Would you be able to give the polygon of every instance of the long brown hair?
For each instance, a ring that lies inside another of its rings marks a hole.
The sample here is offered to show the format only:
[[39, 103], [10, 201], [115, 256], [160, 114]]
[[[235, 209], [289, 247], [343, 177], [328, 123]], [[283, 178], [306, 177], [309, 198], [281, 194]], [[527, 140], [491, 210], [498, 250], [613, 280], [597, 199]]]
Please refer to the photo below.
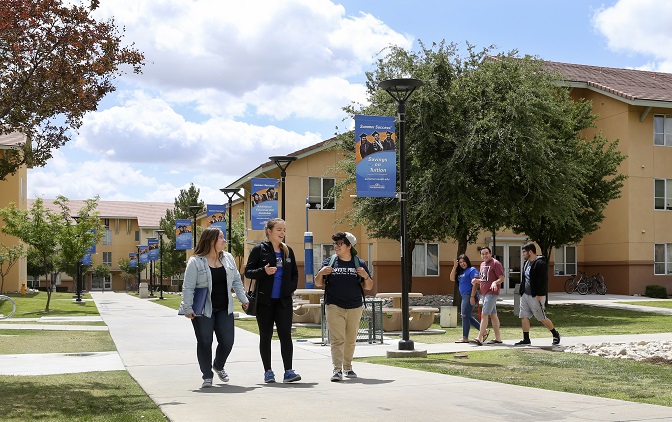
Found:
[[[207, 227], [202, 233], [195, 250], [194, 251], [194, 255], [205, 256], [209, 254], [213, 246], [213, 242], [216, 242], [219, 238], [220, 233], [222, 233], [221, 229], [214, 227]], [[218, 256], [219, 260], [223, 257], [223, 251], [219, 251]]]
[[[273, 218], [271, 219], [270, 219], [266, 222], [265, 231], [266, 238], [269, 239], [269, 231], [272, 231], [275, 225], [280, 222], [285, 223], [284, 219], [278, 218]], [[287, 245], [283, 242], [281, 242], [281, 247], [284, 251], [285, 257], [289, 257], [289, 251]]]

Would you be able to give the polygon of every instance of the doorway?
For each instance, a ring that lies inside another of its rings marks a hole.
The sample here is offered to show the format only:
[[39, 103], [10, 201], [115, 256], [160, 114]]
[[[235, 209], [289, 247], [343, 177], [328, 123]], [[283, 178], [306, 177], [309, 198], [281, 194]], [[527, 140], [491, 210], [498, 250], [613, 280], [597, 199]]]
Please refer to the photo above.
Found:
[[523, 242], [497, 242], [494, 252], [496, 259], [498, 259], [504, 268], [505, 279], [501, 291], [502, 294], [514, 294], [516, 284], [521, 283], [521, 270], [523, 265], [522, 250]]
[[107, 276], [109, 277], [92, 277], [91, 286], [91, 290], [111, 290], [111, 277]]

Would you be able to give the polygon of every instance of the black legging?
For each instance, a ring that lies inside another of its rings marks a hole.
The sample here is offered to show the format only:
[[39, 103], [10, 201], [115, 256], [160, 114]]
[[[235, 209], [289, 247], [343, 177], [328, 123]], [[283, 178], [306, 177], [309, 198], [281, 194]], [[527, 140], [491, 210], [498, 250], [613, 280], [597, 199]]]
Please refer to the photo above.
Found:
[[260, 354], [265, 371], [271, 370], [271, 342], [273, 334], [273, 328], [274, 322], [276, 327], [281, 346], [281, 352], [284, 368], [285, 370], [292, 369], [293, 349], [291, 334], [291, 330], [293, 311], [292, 306], [283, 306], [279, 299], [272, 299], [270, 304], [257, 304], [257, 320], [260, 338], [259, 345]]

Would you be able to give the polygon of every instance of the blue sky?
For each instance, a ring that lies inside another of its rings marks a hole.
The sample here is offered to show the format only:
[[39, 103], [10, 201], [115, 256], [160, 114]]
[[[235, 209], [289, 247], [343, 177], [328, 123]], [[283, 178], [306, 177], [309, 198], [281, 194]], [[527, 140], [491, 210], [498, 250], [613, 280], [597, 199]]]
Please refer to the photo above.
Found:
[[102, 200], [156, 201], [170, 202], [193, 181], [206, 203], [224, 203], [220, 189], [266, 161], [270, 155], [284, 155], [333, 136], [336, 127], [344, 128], [342, 107], [353, 101], [365, 101], [364, 75], [382, 49], [391, 44], [417, 49], [417, 39], [427, 44], [444, 40], [463, 46], [468, 42], [480, 48], [495, 44], [497, 51], [515, 50], [547, 60], [600, 66], [672, 72], [672, 2], [665, 0], [463, 1], [441, 0], [372, 0], [354, 1], [306, 0], [102, 0], [99, 17], [112, 17], [126, 28], [125, 42], [133, 42], [147, 57], [143, 76], [129, 75], [118, 80], [118, 90], [104, 99], [97, 112], [87, 115], [79, 133], [42, 168], [28, 170], [28, 197], [53, 198], [60, 193], [71, 199], [84, 199], [99, 195]]

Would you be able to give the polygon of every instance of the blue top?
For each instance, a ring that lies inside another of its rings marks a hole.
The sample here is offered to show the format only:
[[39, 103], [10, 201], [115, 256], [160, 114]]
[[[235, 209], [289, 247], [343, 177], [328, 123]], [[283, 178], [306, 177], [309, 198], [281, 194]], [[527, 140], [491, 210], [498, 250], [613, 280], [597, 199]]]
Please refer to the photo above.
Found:
[[469, 296], [472, 290], [472, 286], [471, 282], [473, 278], [478, 278], [479, 274], [478, 270], [474, 267], [470, 267], [462, 271], [462, 272], [458, 277], [459, 289], [461, 296]]
[[281, 290], [283, 275], [283, 265], [282, 256], [281, 252], [275, 252], [276, 260], [276, 267], [277, 269], [274, 275], [273, 285], [272, 289], [271, 298], [274, 299], [279, 299], [281, 296]]

